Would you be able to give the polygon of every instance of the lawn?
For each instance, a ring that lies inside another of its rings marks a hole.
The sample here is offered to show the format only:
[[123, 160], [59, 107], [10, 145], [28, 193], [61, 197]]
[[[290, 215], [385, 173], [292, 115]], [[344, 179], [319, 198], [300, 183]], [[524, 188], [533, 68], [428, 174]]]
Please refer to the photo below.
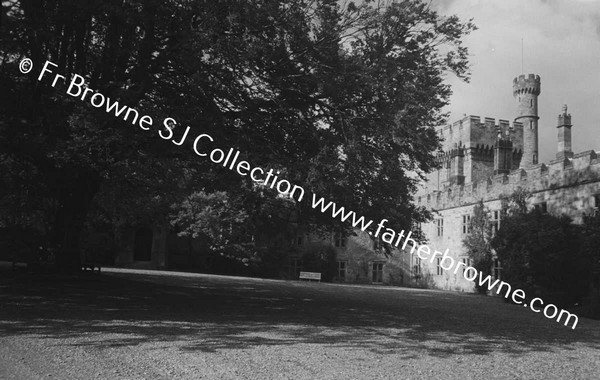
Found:
[[596, 378], [600, 377], [600, 321], [580, 318], [579, 325], [573, 330], [522, 307], [504, 303], [500, 298], [429, 290], [267, 280], [183, 273], [106, 269], [100, 275], [88, 273], [73, 277], [16, 273], [4, 268], [0, 273], [0, 378], [15, 379], [49, 378], [72, 379], [339, 379], [396, 379], [447, 378], [453, 379]]

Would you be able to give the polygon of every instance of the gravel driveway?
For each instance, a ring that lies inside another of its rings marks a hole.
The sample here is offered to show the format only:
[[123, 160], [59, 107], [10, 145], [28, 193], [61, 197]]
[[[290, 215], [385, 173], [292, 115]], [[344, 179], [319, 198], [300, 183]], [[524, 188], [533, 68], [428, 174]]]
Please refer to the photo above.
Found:
[[582, 318], [574, 331], [525, 308], [507, 304], [498, 298], [427, 290], [282, 281], [165, 272], [107, 269], [101, 274], [86, 274], [75, 277], [37, 276], [0, 271], [0, 379], [425, 379], [600, 379], [600, 322]]

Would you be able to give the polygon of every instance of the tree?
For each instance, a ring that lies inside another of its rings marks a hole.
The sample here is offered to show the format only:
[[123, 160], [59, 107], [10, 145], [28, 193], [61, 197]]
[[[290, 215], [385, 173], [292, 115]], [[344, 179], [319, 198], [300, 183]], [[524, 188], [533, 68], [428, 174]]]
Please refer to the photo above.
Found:
[[189, 236], [196, 238], [201, 236], [208, 239], [211, 250], [216, 253], [231, 257], [238, 257], [242, 254], [247, 252], [252, 245], [249, 236], [252, 232], [248, 230], [246, 223], [249, 218], [237, 199], [232, 199], [226, 192], [217, 191], [209, 194], [202, 192], [194, 192], [183, 202], [174, 205], [170, 217], [171, 224], [179, 230], [178, 236]]
[[583, 216], [583, 238], [582, 247], [584, 251], [592, 260], [591, 271], [592, 282], [591, 287], [596, 292], [591, 294], [591, 305], [595, 305], [596, 310], [591, 310], [590, 314], [594, 315], [596, 318], [600, 313], [600, 250], [597, 248], [600, 247], [600, 212], [597, 211], [593, 214]]
[[[493, 236], [492, 226], [489, 217], [489, 210], [484, 206], [483, 199], [474, 208], [469, 223], [469, 231], [467, 235], [463, 240], [466, 251], [472, 262], [472, 267], [474, 268], [484, 276], [491, 275], [491, 271], [494, 256], [492, 250], [491, 243]], [[476, 281], [476, 287], [479, 292], [484, 293], [488, 290], [486, 286], [480, 286]]]
[[570, 218], [564, 216], [558, 217], [532, 210], [528, 213], [509, 215], [502, 222], [502, 226], [492, 242], [492, 246], [503, 266], [503, 280], [509, 283], [515, 288], [523, 289], [529, 298], [540, 297], [547, 303], [553, 303], [558, 306], [569, 307], [578, 302], [588, 293], [590, 284], [592, 263], [591, 257], [583, 248], [581, 227], [573, 224]]
[[[191, 4], [193, 17], [185, 34], [194, 46], [182, 50], [185, 55], [173, 75], [193, 81], [191, 91], [201, 104], [214, 104], [202, 115], [204, 129], [244, 151], [255, 164], [276, 167], [290, 180], [372, 219], [386, 218], [397, 228], [409, 228], [430, 216], [424, 209], [418, 209], [411, 201], [417, 182], [436, 166], [434, 151], [440, 146], [433, 126], [445, 121], [441, 110], [448, 100], [450, 89], [443, 81], [444, 74], [450, 71], [467, 80], [467, 52], [460, 39], [475, 28], [471, 22], [463, 23], [455, 17], [441, 17], [419, 1], [386, 4], [370, 2], [341, 8], [337, 2], [329, 0], [310, 4], [299, 2], [261, 4], [261, 10], [257, 13], [254, 4], [221, 5], [215, 8]], [[298, 214], [303, 220], [322, 225], [331, 225], [330, 218], [311, 209], [308, 203], [297, 204]], [[197, 45], [215, 48], [196, 49]], [[188, 61], [203, 63], [191, 66]]]
[[335, 250], [332, 246], [321, 247], [320, 251], [311, 250], [304, 252], [302, 256], [302, 266], [305, 271], [308, 271], [321, 273], [322, 277], [321, 280], [325, 282], [330, 282], [335, 278], [337, 269], [337, 262], [336, 260], [337, 254]]
[[109, 1], [76, 2], [72, 1], [13, 1], [3, 2], [0, 74], [2, 93], [0, 128], [0, 164], [4, 173], [2, 191], [17, 204], [28, 204], [26, 208], [10, 208], [3, 204], [2, 223], [7, 224], [25, 224], [35, 217], [35, 223], [43, 230], [48, 244], [57, 248], [57, 262], [65, 271], [79, 268], [79, 248], [81, 233], [93, 201], [105, 182], [117, 177], [121, 168], [132, 178], [142, 177], [135, 168], [142, 168], [141, 173], [151, 173], [145, 183], [160, 183], [160, 176], [169, 173], [168, 162], [163, 160], [161, 166], [155, 165], [160, 155], [146, 136], [139, 136], [133, 128], [65, 94], [64, 88], [50, 86], [49, 82], [38, 82], [34, 74], [27, 78], [18, 72], [17, 65], [24, 56], [30, 57], [39, 69], [46, 59], [57, 64], [61, 74], [67, 78], [74, 73], [84, 75], [92, 88], [133, 107], [149, 103], [149, 94], [157, 80], [156, 73], [165, 70], [166, 56], [173, 47], [176, 26], [170, 22], [174, 4], [152, 1], [136, 4], [131, 2]]
[[[66, 78], [75, 73], [84, 76], [94, 90], [153, 116], [156, 121], [174, 115], [179, 134], [189, 125], [192, 136], [208, 132], [221, 146], [238, 148], [255, 165], [279, 170], [287, 179], [373, 219], [387, 218], [399, 230], [425, 220], [429, 213], [411, 203], [417, 182], [436, 166], [435, 151], [440, 145], [433, 126], [443, 123], [446, 115], [441, 112], [452, 92], [442, 79], [450, 71], [467, 81], [467, 51], [460, 40], [476, 27], [453, 16], [441, 17], [421, 1], [349, 3], [343, 6], [332, 0], [307, 1], [199, 2], [113, 0], [81, 2], [70, 0], [32, 2], [11, 0], [3, 3], [0, 57], [1, 110], [0, 129], [0, 163], [4, 173], [2, 191], [28, 208], [13, 208], [5, 223], [24, 223], [35, 216], [44, 227], [49, 241], [57, 247], [62, 268], [78, 268], [80, 234], [93, 206], [114, 223], [151, 216], [166, 218], [172, 204], [183, 204], [194, 191], [225, 192], [234, 199], [244, 199], [261, 190], [263, 196], [253, 198], [269, 202], [272, 193], [255, 188], [249, 178], [236, 175], [194, 155], [189, 140], [179, 148], [159, 138], [156, 125], [148, 134], [65, 94], [65, 89], [18, 73], [18, 62], [26, 55], [39, 65], [49, 58]], [[297, 216], [327, 226], [332, 221], [303, 203], [295, 204]], [[245, 203], [249, 215], [257, 206]]]
[[[494, 227], [490, 218], [490, 212], [481, 200], [473, 209], [473, 214], [469, 222], [469, 231], [463, 242], [469, 256], [473, 262], [473, 267], [484, 276], [491, 275], [494, 260], [497, 256], [492, 246], [492, 241], [494, 237]], [[501, 206], [500, 215], [503, 226], [505, 218], [512, 216], [522, 215], [527, 213], [527, 201], [531, 194], [522, 187], [519, 187], [509, 195], [501, 196]], [[488, 290], [486, 286], [480, 286], [476, 282], [476, 287], [479, 292], [484, 293]]]
[[519, 186], [515, 191], [508, 196], [501, 196], [501, 217], [504, 218], [508, 216], [523, 215], [527, 213], [527, 200], [531, 197], [531, 193], [525, 189]]

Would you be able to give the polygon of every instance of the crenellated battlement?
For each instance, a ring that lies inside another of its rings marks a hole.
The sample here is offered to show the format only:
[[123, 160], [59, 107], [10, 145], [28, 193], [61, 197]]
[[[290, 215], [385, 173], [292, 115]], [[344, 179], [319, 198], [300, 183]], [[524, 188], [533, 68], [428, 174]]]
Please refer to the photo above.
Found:
[[507, 174], [493, 175], [481, 180], [461, 185], [454, 185], [446, 186], [442, 191], [431, 191], [420, 194], [417, 198], [418, 205], [427, 207], [429, 209], [440, 210], [473, 204], [481, 200], [488, 201], [497, 199], [501, 196], [510, 194], [520, 186], [531, 192], [548, 191], [554, 190], [564, 187], [571, 187], [596, 181], [600, 183], [600, 156], [594, 151], [590, 150], [576, 154], [570, 159], [553, 160], [547, 164], [538, 164], [526, 169], [516, 169]]
[[486, 161], [493, 162], [494, 156], [494, 145], [479, 144], [471, 148], [471, 155], [474, 160], [482, 161]]
[[448, 159], [451, 159], [458, 156], [464, 156], [464, 148], [461, 146], [442, 152], [438, 154], [437, 158], [439, 162], [443, 162]]
[[528, 94], [539, 95], [541, 91], [541, 80], [539, 75], [531, 74], [526, 75], [520, 75], [513, 80], [513, 96], [516, 96], [524, 94]]
[[451, 151], [462, 147], [466, 152], [474, 152], [486, 157], [485, 150], [493, 149], [498, 137], [507, 138], [513, 141], [515, 151], [519, 152], [522, 148], [523, 126], [522, 122], [515, 122], [511, 123], [505, 119], [497, 119], [490, 117], [484, 117], [483, 119], [479, 116], [473, 115], [469, 115], [453, 123], [437, 128], [438, 134], [443, 141], [442, 146], [442, 151], [446, 154], [450, 154]]
[[461, 119], [450, 124], [438, 128], [438, 132], [451, 130], [459, 128], [466, 125], [475, 126], [482, 128], [486, 128], [491, 130], [495, 130], [499, 129], [512, 131], [523, 127], [522, 122], [514, 122], [510, 124], [509, 120], [503, 119], [498, 119], [491, 117], [484, 117], [482, 123], [482, 118], [477, 115], [470, 115], [464, 117]]
[[484, 117], [483, 123], [480, 116], [474, 115], [464, 116], [463, 118], [452, 123], [437, 128], [438, 134], [443, 135], [454, 132], [466, 126], [474, 126], [482, 128], [486, 128], [492, 130], [505, 129], [512, 132], [523, 128], [523, 123], [516, 121], [511, 124], [509, 120], [503, 119], [497, 119], [490, 117]]

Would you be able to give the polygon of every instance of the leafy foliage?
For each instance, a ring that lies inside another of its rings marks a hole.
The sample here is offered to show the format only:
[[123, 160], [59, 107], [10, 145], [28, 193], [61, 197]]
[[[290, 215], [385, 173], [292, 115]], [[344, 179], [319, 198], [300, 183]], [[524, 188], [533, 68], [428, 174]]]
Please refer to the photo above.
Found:
[[318, 272], [322, 274], [322, 281], [331, 282], [335, 276], [337, 268], [336, 256], [336, 252], [334, 248], [330, 246], [327, 246], [318, 251], [311, 250], [304, 253], [302, 257], [302, 261], [303, 269], [307, 271]]
[[[469, 226], [470, 231], [463, 240], [466, 251], [472, 262], [472, 267], [483, 274], [484, 277], [490, 274], [493, 262], [493, 256], [491, 244], [493, 236], [493, 232], [489, 217], [489, 213], [482, 200], [474, 207]], [[476, 282], [477, 291], [485, 293], [487, 289], [486, 285], [481, 287]]]
[[501, 209], [502, 217], [517, 215], [522, 215], [527, 213], [527, 200], [531, 197], [531, 193], [522, 187], [518, 187], [513, 193], [508, 196], [501, 196]]
[[[254, 217], [273, 205], [288, 207], [287, 202], [272, 202], [272, 193], [256, 189], [250, 180], [193, 155], [190, 138], [179, 148], [157, 137], [159, 121], [168, 116], [175, 117], [177, 137], [190, 125], [190, 137], [206, 132], [215, 138], [215, 147], [237, 147], [253, 165], [279, 170], [285, 178], [375, 220], [385, 218], [398, 230], [428, 219], [429, 213], [411, 203], [416, 183], [436, 166], [435, 152], [439, 144], [434, 128], [446, 119], [442, 111], [452, 91], [442, 80], [449, 71], [467, 80], [467, 51], [460, 40], [475, 28], [471, 22], [438, 15], [423, 1], [339, 3], [333, 0], [304, 1], [200, 2], [159, 1], [11, 1], [3, 2], [0, 41], [0, 148], [2, 224], [41, 224], [65, 266], [77, 267], [79, 238], [91, 210], [114, 225], [167, 217], [173, 204], [182, 214], [176, 223], [186, 232], [210, 234], [216, 213], [205, 209], [213, 201], [219, 211], [228, 212], [220, 196], [238, 200], [255, 227], [262, 223]], [[50, 59], [67, 78], [76, 73], [84, 76], [94, 90], [153, 116], [157, 124], [147, 133], [65, 94], [65, 88], [19, 74], [17, 64], [26, 55], [38, 65]], [[294, 206], [299, 219], [329, 226], [332, 220], [302, 203]], [[215, 250], [229, 245], [216, 238]], [[268, 215], [291, 215], [286, 210]], [[205, 211], [193, 216], [196, 206]]]
[[217, 253], [222, 253], [232, 257], [247, 251], [252, 245], [247, 237], [250, 233], [245, 224], [248, 219], [247, 213], [242, 209], [240, 204], [233, 200], [224, 192], [217, 191], [209, 194], [202, 192], [194, 192], [184, 201], [174, 205], [170, 219], [172, 225], [179, 230], [178, 236], [187, 236], [208, 238], [211, 250]]
[[[585, 215], [583, 218], [583, 249], [585, 253], [591, 257], [592, 264], [590, 269], [592, 273], [592, 282], [596, 292], [597, 301], [600, 301], [600, 221], [600, 212], [596, 212], [595, 214], [589, 215]], [[596, 312], [596, 317], [600, 315], [600, 308]]]
[[547, 214], [542, 214], [534, 210], [527, 213], [508, 216], [502, 221], [502, 226], [492, 243], [503, 266], [503, 280], [509, 283], [514, 287], [523, 289], [529, 297], [539, 296], [547, 303], [553, 303], [562, 307], [569, 307], [580, 301], [589, 291], [592, 261], [590, 255], [583, 249], [582, 230], [580, 226], [574, 225], [568, 217], [558, 217]]

